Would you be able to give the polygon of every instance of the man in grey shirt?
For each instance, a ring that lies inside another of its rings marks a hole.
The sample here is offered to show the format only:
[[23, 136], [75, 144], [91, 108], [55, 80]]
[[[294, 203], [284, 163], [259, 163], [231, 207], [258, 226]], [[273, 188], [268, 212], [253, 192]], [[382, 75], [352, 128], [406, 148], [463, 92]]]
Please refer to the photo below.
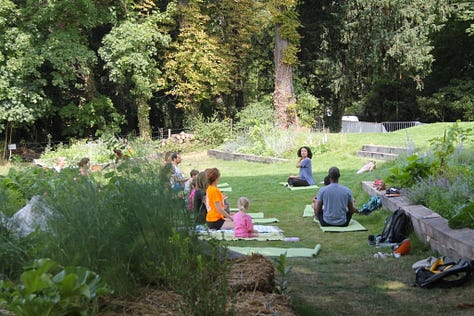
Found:
[[330, 184], [320, 189], [318, 193], [315, 209], [315, 215], [322, 226], [348, 226], [352, 217], [352, 214], [358, 212], [354, 205], [354, 199], [351, 190], [344, 186], [339, 184], [338, 181], [341, 173], [337, 167], [331, 167], [328, 172], [328, 176], [330, 181]]

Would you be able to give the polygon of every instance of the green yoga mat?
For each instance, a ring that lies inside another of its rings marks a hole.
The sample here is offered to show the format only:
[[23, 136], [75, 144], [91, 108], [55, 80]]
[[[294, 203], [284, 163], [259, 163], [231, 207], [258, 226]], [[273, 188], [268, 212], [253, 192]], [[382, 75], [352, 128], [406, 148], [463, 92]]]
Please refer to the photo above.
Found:
[[351, 219], [351, 221], [348, 226], [344, 227], [330, 226], [321, 226], [318, 220], [314, 219], [314, 220], [319, 226], [323, 232], [345, 232], [362, 231], [366, 231], [367, 229], [354, 219]]
[[292, 191], [300, 190], [315, 189], [319, 188], [319, 186], [315, 185], [306, 186], [290, 187], [287, 182], [280, 182], [280, 184], [286, 187]]
[[257, 224], [261, 224], [276, 223], [280, 221], [276, 218], [252, 218], [252, 223]]
[[313, 205], [306, 205], [303, 213], [303, 217], [314, 217], [314, 210], [312, 206]]
[[232, 187], [223, 187], [218, 189], [221, 191], [222, 192], [232, 192]]
[[[263, 219], [264, 217], [264, 213], [262, 212], [257, 212], [255, 213], [246, 213], [249, 214], [252, 218], [253, 219]], [[238, 209], [235, 210], [238, 211]]]
[[[255, 212], [253, 213], [251, 212], [246, 213], [251, 216], [252, 219], [264, 219], [264, 213], [262, 212]], [[230, 208], [230, 212], [238, 212], [238, 209], [236, 208]]]
[[250, 255], [254, 253], [260, 254], [266, 256], [277, 257], [281, 255], [286, 253], [286, 257], [313, 257], [317, 255], [321, 249], [321, 245], [317, 244], [314, 248], [288, 248], [266, 247], [228, 247], [228, 249], [245, 255]]

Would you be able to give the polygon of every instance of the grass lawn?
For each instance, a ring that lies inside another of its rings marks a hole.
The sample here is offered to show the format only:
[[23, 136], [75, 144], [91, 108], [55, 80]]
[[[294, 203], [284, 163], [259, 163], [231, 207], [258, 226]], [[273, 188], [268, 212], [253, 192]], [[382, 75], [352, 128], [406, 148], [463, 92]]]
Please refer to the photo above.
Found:
[[[449, 289], [433, 289], [427, 290], [413, 287], [415, 274], [411, 267], [414, 262], [436, 254], [413, 236], [412, 253], [400, 258], [377, 259], [372, 256], [378, 251], [389, 251], [369, 246], [367, 242], [368, 234], [380, 234], [389, 211], [379, 210], [368, 216], [354, 215], [369, 231], [346, 233], [323, 233], [310, 218], [302, 218], [305, 205], [310, 203], [317, 190], [307, 190], [291, 191], [280, 185], [291, 174], [297, 174], [296, 161], [267, 164], [220, 160], [207, 156], [206, 152], [184, 153], [181, 168], [186, 174], [192, 169], [204, 170], [209, 167], [218, 167], [222, 173], [221, 182], [230, 184], [232, 192], [225, 192], [232, 207], [236, 207], [237, 198], [247, 196], [251, 201], [250, 212], [264, 212], [266, 218], [275, 217], [279, 219], [278, 226], [283, 229], [288, 237], [296, 236], [301, 238], [301, 242], [289, 243], [281, 241], [262, 242], [252, 241], [230, 242], [235, 246], [313, 247], [317, 244], [321, 244], [321, 252], [314, 258], [289, 258], [292, 269], [288, 277], [290, 293], [297, 315], [441, 315], [446, 314], [473, 315], [474, 308], [461, 309], [458, 304], [474, 304], [474, 283], [461, 287]], [[429, 145], [428, 140], [434, 137], [442, 137], [444, 132], [452, 123], [424, 125], [391, 133], [357, 134], [327, 134], [327, 144], [330, 151], [313, 155], [313, 174], [317, 182], [321, 182], [331, 166], [338, 166], [341, 171], [340, 183], [352, 188], [358, 208], [370, 198], [360, 187], [361, 181], [372, 181], [377, 178], [384, 178], [390, 163], [377, 162], [377, 169], [371, 173], [355, 174], [367, 162], [366, 158], [357, 157], [355, 153], [364, 144], [371, 144], [425, 148]], [[311, 134], [307, 144], [314, 148], [323, 136], [319, 134]], [[0, 166], [0, 174], [7, 174], [8, 166]], [[462, 123], [461, 128], [474, 127], [474, 123]]]
[[[421, 289], [412, 286], [415, 276], [411, 266], [414, 262], [436, 254], [419, 241], [414, 240], [411, 254], [400, 258], [376, 259], [372, 256], [378, 251], [389, 251], [367, 245], [367, 235], [381, 233], [384, 220], [390, 211], [378, 210], [369, 216], [355, 215], [356, 219], [367, 228], [367, 232], [335, 233], [323, 233], [310, 218], [302, 218], [304, 206], [311, 203], [311, 197], [317, 194], [317, 190], [290, 191], [277, 183], [286, 181], [288, 175], [297, 173], [294, 161], [286, 163], [262, 164], [239, 161], [226, 161], [208, 157], [205, 152], [183, 155], [182, 170], [186, 172], [194, 168], [201, 170], [210, 167], [218, 167], [222, 173], [221, 182], [230, 184], [233, 192], [226, 192], [232, 207], [236, 207], [236, 201], [241, 196], [246, 196], [251, 200], [250, 212], [264, 212], [266, 217], [277, 217], [280, 221], [277, 225], [285, 231], [285, 236], [301, 236], [301, 242], [289, 243], [278, 241], [265, 242], [247, 241], [231, 242], [236, 246], [313, 247], [319, 243], [323, 247], [316, 258], [289, 258], [292, 270], [289, 276], [289, 288], [297, 315], [365, 315], [374, 314], [427, 315], [440, 314], [472, 315], [474, 308], [462, 309], [457, 304], [474, 303], [474, 282], [464, 287], [448, 289]], [[355, 152], [363, 143], [384, 145], [405, 146], [407, 138], [418, 147], [427, 146], [426, 140], [443, 134], [443, 125], [416, 127], [409, 130], [383, 134], [329, 134], [330, 152], [313, 156], [313, 171], [316, 181], [322, 181], [330, 166], [338, 166], [341, 170], [340, 182], [353, 190], [358, 208], [370, 198], [361, 188], [360, 181], [372, 181], [384, 174], [384, 163], [379, 161], [376, 171], [357, 175], [356, 172], [368, 159], [356, 157]]]

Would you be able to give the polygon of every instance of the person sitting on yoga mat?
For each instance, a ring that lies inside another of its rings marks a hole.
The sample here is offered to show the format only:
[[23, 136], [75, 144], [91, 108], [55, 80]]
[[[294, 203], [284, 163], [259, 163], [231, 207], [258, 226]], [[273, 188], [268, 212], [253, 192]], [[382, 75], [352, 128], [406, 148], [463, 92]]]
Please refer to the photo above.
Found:
[[310, 148], [306, 146], [302, 146], [297, 152], [299, 159], [297, 162], [296, 167], [300, 169], [298, 176], [289, 176], [288, 181], [288, 185], [296, 187], [299, 186], [309, 186], [315, 184], [312, 174], [312, 153]]
[[232, 229], [234, 226], [232, 216], [226, 211], [226, 207], [224, 201], [226, 197], [217, 187], [218, 182], [220, 178], [220, 171], [216, 168], [212, 168], [210, 169], [206, 169], [206, 173], [208, 180], [209, 185], [206, 190], [206, 204], [207, 210], [206, 221], [208, 225], [209, 229]]
[[358, 213], [358, 211], [354, 205], [354, 199], [350, 189], [338, 183], [340, 175], [340, 170], [336, 167], [331, 167], [328, 172], [330, 184], [321, 188], [318, 193], [315, 211], [315, 216], [322, 226], [337, 226], [344, 227], [349, 225], [353, 213]]
[[250, 202], [248, 198], [244, 197], [240, 197], [237, 202], [238, 212], [232, 216], [234, 224], [234, 237], [241, 237], [245, 238], [252, 237], [258, 235], [258, 231], [254, 229], [251, 216], [247, 212], [249, 208]]
[[[330, 181], [329, 176], [326, 176], [323, 181], [324, 186], [326, 186], [330, 184]], [[316, 209], [317, 201], [317, 196], [315, 196], [313, 197], [312, 206], [314, 210]]]
[[205, 199], [206, 195], [206, 191], [208, 186], [208, 181], [207, 176], [205, 171], [201, 171], [203, 172], [199, 172], [196, 178], [196, 190], [193, 199], [194, 199], [193, 204], [196, 222], [198, 224], [205, 224], [207, 212]]

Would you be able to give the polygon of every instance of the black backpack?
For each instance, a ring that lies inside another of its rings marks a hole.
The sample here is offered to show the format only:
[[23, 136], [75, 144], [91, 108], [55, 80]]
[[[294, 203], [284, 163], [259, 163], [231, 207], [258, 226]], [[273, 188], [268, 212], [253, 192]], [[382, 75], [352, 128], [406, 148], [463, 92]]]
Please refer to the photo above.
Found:
[[399, 208], [395, 212], [388, 216], [385, 222], [384, 227], [379, 239], [379, 243], [399, 243], [408, 238], [409, 235], [412, 230], [412, 225], [410, 217], [406, 213], [403, 209]]
[[416, 278], [415, 285], [425, 288], [439, 287], [446, 288], [458, 286], [469, 281], [473, 274], [473, 263], [470, 261], [462, 259], [455, 261], [447, 257], [439, 257], [431, 266], [419, 267], [416, 271]]

